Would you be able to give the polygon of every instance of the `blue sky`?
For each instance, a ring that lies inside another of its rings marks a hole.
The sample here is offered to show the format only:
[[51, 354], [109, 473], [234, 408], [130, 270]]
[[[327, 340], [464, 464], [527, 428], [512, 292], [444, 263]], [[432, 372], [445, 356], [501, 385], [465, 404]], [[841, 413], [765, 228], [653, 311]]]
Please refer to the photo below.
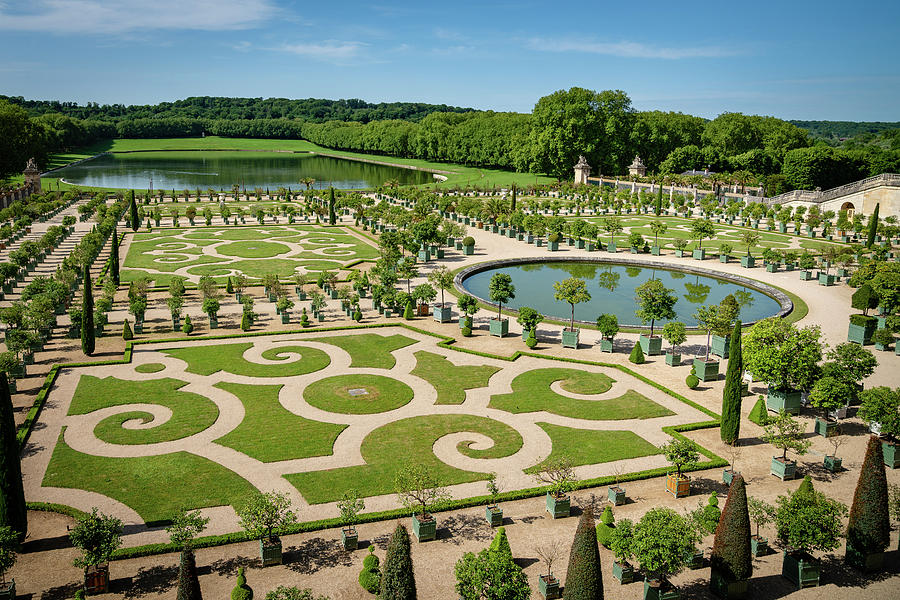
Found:
[[497, 110], [530, 111], [537, 99], [560, 88], [623, 89], [638, 110], [675, 110], [711, 118], [727, 110], [792, 119], [900, 121], [900, 36], [900, 2], [875, 1], [683, 2], [388, 2], [255, 0], [0, 0], [0, 93], [31, 98], [144, 104], [199, 95], [306, 98], [360, 98], [370, 101], [422, 101]]

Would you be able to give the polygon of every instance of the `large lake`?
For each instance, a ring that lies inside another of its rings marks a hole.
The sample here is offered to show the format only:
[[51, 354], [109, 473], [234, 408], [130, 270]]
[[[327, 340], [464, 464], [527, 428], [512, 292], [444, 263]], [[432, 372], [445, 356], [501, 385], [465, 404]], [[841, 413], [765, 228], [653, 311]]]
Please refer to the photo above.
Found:
[[414, 185], [435, 181], [431, 173], [427, 172], [301, 153], [185, 151], [173, 152], [148, 152], [108, 154], [53, 172], [53, 176], [62, 178], [72, 184], [97, 187], [132, 189], [150, 189], [152, 179], [152, 189], [229, 190], [236, 184], [248, 189], [260, 188], [274, 190], [282, 186], [293, 190], [306, 189], [300, 179], [311, 178], [315, 180], [314, 187], [320, 189], [332, 186], [342, 189], [374, 188], [392, 180], [398, 180], [401, 185]]
[[[641, 325], [640, 320], [635, 315], [635, 288], [651, 278], [659, 279], [668, 288], [674, 290], [678, 298], [674, 308], [677, 314], [676, 319], [689, 327], [696, 327], [696, 321], [692, 316], [700, 305], [717, 304], [728, 294], [733, 294], [741, 306], [741, 321], [746, 322], [759, 320], [778, 314], [781, 305], [774, 299], [759, 291], [716, 278], [676, 271], [625, 265], [562, 261], [521, 264], [487, 269], [465, 278], [462, 284], [470, 293], [489, 301], [489, 282], [494, 273], [509, 273], [515, 288], [516, 298], [507, 305], [513, 309], [529, 306], [548, 316], [563, 320], [570, 319], [570, 304], [554, 299], [553, 283], [573, 276], [584, 279], [592, 299], [575, 307], [575, 320], [594, 322], [602, 313], [614, 313], [622, 325]], [[656, 322], [661, 327], [664, 323]]]

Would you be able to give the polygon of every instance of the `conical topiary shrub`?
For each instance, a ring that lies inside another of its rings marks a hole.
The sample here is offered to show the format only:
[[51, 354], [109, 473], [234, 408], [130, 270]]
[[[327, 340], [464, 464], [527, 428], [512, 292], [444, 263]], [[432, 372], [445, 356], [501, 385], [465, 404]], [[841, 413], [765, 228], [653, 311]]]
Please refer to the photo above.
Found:
[[499, 526], [490, 547], [491, 551], [499, 552], [507, 556], [511, 561], [513, 557], [505, 530], [505, 527]]
[[[251, 322], [250, 317], [248, 313], [244, 312], [241, 319], [241, 324], [240, 326], [242, 331], [249, 331], [251, 327]], [[308, 324], [308, 318], [307, 316], [306, 324]], [[306, 315], [304, 312], [303, 316], [306, 317]], [[301, 319], [301, 324], [303, 324], [302, 321]]]
[[201, 600], [202, 596], [197, 574], [195, 558], [192, 550], [186, 547], [181, 553], [179, 568], [176, 600]]
[[888, 492], [883, 454], [882, 441], [876, 436], [870, 436], [866, 453], [857, 484], [849, 517], [846, 558], [847, 562], [857, 568], [868, 571], [880, 569], [883, 558], [881, 554], [889, 545], [890, 526], [888, 504]]
[[765, 401], [762, 395], [760, 395], [756, 403], [748, 416], [748, 420], [760, 426], [764, 426], [768, 421], [768, 414]]
[[129, 323], [127, 319], [125, 319], [123, 327], [123, 340], [128, 341], [133, 339], [134, 335]]
[[571, 549], [567, 571], [563, 596], [563, 600], [598, 600], [603, 598], [603, 592], [602, 573], [596, 532], [592, 509], [588, 506], [584, 510], [580, 518]]
[[231, 277], [228, 277], [226, 284], [226, 293], [229, 294], [234, 294], [233, 282], [232, 281]]
[[636, 343], [629, 357], [629, 361], [635, 364], [643, 364], [645, 361], [645, 357], [642, 349], [639, 343]]
[[414, 317], [414, 313], [413, 304], [411, 301], [406, 303], [403, 316], [405, 320], [412, 320]]
[[239, 567], [236, 585], [231, 592], [231, 600], [252, 600], [253, 596], [253, 591], [247, 584], [245, 574], [244, 567]]
[[411, 558], [410, 540], [407, 530], [402, 524], [398, 524], [388, 546], [381, 576], [380, 600], [413, 600], [417, 598], [413, 566]]
[[809, 475], [805, 475], [800, 485], [795, 493], [799, 494], [810, 493], [814, 492], [814, 489], [811, 477]]
[[743, 477], [737, 473], [732, 481], [729, 493], [715, 532], [715, 538], [710, 558], [712, 570], [711, 587], [718, 595], [730, 597], [736, 594], [729, 592], [729, 585], [748, 580], [752, 574], [752, 559], [750, 543], [751, 532], [745, 483]]
[[605, 547], [609, 548], [609, 540], [614, 530], [614, 517], [612, 509], [608, 504], [604, 509], [596, 528], [598, 542]]

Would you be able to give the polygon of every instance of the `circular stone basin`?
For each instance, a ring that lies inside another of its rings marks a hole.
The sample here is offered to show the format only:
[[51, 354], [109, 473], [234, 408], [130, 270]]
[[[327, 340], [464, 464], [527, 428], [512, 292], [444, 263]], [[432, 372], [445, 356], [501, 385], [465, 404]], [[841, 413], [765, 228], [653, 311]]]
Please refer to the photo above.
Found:
[[[507, 273], [512, 277], [516, 298], [503, 305], [513, 309], [528, 306], [551, 318], [568, 322], [572, 309], [567, 302], [554, 300], [554, 283], [572, 277], [585, 279], [592, 300], [575, 306], [576, 321], [594, 323], [599, 315], [606, 313], [616, 314], [621, 326], [642, 326], [636, 315], [635, 288], [652, 278], [661, 280], [666, 287], [673, 290], [678, 299], [674, 307], [676, 318], [688, 327], [697, 327], [697, 322], [693, 315], [701, 305], [718, 304], [727, 294], [733, 294], [741, 308], [741, 321], [747, 323], [789, 312], [792, 305], [784, 294], [764, 284], [725, 274], [714, 274], [704, 269], [677, 269], [667, 264], [649, 262], [635, 263], [617, 263], [598, 260], [554, 260], [516, 259], [474, 266], [459, 273], [455, 282], [467, 292], [488, 302], [490, 278], [496, 273]], [[659, 329], [665, 322], [657, 322]]]
[[261, 241], [240, 241], [222, 245], [216, 248], [216, 252], [221, 255], [238, 257], [243, 258], [270, 258], [290, 252], [290, 247], [281, 243]]
[[390, 377], [362, 374], [329, 377], [319, 380], [306, 387], [303, 393], [304, 400], [309, 404], [324, 411], [343, 414], [372, 414], [390, 411], [405, 405], [412, 400], [414, 393], [408, 385]]

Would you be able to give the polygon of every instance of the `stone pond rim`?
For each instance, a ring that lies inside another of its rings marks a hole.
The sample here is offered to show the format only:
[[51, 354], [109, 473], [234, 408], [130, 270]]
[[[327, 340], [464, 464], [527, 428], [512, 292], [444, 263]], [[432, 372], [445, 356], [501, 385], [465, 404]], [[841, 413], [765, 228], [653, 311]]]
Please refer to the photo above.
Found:
[[[501, 267], [540, 263], [557, 263], [566, 262], [639, 267], [672, 271], [704, 276], [725, 281], [749, 288], [773, 298], [780, 306], [779, 312], [771, 316], [785, 317], [793, 311], [793, 303], [785, 293], [778, 289], [757, 280], [716, 270], [688, 265], [678, 265], [650, 260], [633, 260], [625, 258], [599, 257], [534, 257], [502, 259], [487, 261], [466, 267], [457, 273], [454, 278], [454, 287], [460, 294], [472, 294], [463, 285], [463, 281], [474, 274]], [[621, 327], [650, 331], [650, 325], [620, 323]], [[479, 302], [496, 309], [498, 305], [484, 298], [476, 296]], [[575, 319], [575, 323], [582, 325], [595, 325], [595, 321], [587, 321]], [[551, 320], [568, 322], [568, 318], [562, 318], [548, 315]], [[509, 313], [518, 314], [517, 310], [503, 306]], [[756, 321], [741, 322], [744, 327], [753, 325]]]

